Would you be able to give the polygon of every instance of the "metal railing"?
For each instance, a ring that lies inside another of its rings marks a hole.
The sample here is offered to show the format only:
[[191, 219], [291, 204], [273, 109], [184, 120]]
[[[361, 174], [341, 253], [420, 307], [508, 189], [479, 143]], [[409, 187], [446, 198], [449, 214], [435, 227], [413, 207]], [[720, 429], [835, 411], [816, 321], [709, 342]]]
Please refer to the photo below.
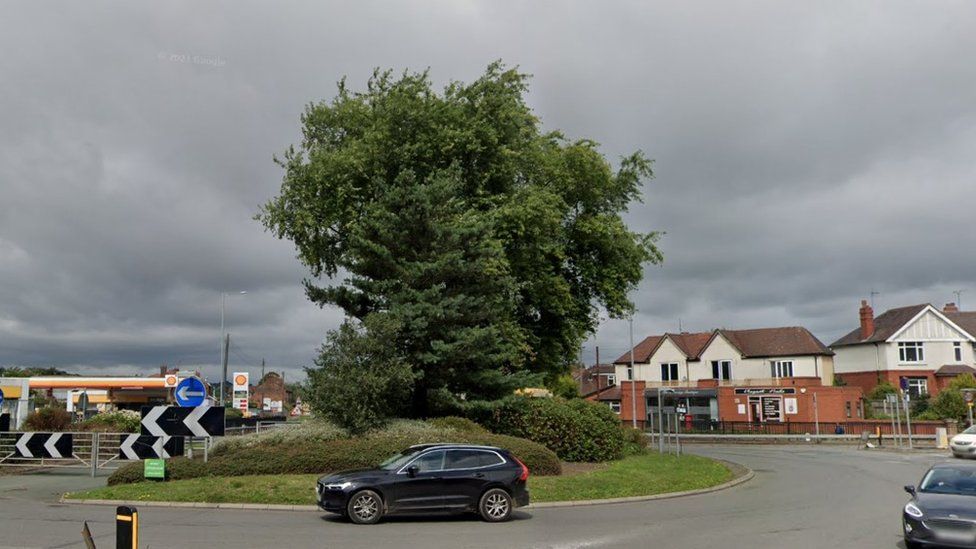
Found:
[[[904, 421], [900, 425], [900, 432], [890, 421], [857, 421], [835, 422], [768, 422], [746, 422], [726, 421], [694, 420], [690, 422], [682, 422], [681, 431], [687, 433], [710, 434], [785, 435], [800, 435], [810, 433], [859, 435], [865, 431], [874, 436], [880, 428], [881, 435], [888, 436], [896, 434], [908, 435], [908, 427]], [[912, 422], [911, 429], [913, 435], [935, 435], [937, 427], [945, 427], [943, 422]]]

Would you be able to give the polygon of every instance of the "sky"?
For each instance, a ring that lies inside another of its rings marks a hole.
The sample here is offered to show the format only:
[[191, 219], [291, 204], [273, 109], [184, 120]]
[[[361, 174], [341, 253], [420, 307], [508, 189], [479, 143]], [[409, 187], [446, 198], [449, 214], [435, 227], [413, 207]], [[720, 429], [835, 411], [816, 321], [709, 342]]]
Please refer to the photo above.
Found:
[[[828, 344], [857, 325], [859, 301], [873, 296], [876, 310], [928, 301], [940, 307], [960, 293], [963, 309], [976, 309], [973, 215], [976, 160], [976, 2], [621, 2], [434, 2], [34, 2], [5, 2], [0, 30], [0, 366], [58, 366], [78, 373], [147, 374], [164, 364], [218, 377], [221, 300], [225, 292], [225, 328], [231, 335], [230, 368], [258, 373], [262, 362], [296, 380], [342, 313], [308, 303], [301, 284], [306, 275], [290, 242], [278, 240], [253, 219], [260, 205], [276, 194], [283, 174], [272, 158], [300, 139], [299, 117], [307, 103], [331, 99], [341, 77], [360, 89], [374, 68], [429, 70], [436, 84], [471, 80], [496, 58], [533, 75], [527, 99], [546, 129], [598, 141], [611, 164], [638, 148], [654, 159], [655, 176], [625, 216], [634, 231], [662, 231], [663, 265], [647, 267], [635, 300], [634, 338], [667, 331], [803, 325]], [[628, 348], [628, 322], [607, 318], [582, 350], [585, 360], [617, 357]]]

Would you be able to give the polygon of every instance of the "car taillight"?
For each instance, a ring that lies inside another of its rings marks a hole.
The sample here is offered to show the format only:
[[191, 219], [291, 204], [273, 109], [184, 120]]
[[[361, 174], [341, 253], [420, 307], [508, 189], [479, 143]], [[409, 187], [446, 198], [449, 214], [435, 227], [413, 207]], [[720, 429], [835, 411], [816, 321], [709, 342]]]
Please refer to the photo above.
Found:
[[529, 470], [527, 466], [520, 460], [516, 457], [513, 456], [513, 458], [518, 464], [521, 468], [521, 472], [518, 479], [521, 481], [526, 481], [529, 476]]

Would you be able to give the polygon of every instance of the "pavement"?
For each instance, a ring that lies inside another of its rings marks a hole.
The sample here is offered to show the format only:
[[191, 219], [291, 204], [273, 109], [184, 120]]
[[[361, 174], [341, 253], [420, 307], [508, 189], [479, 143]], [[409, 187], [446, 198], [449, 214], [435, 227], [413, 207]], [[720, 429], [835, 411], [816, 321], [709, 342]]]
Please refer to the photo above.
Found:
[[[413, 547], [440, 548], [521, 547], [539, 549], [616, 547], [695, 548], [901, 548], [900, 511], [907, 498], [901, 486], [916, 483], [930, 465], [950, 458], [943, 452], [892, 453], [822, 445], [694, 445], [687, 451], [743, 464], [756, 472], [752, 481], [720, 492], [672, 499], [579, 507], [530, 509], [518, 512], [512, 522], [489, 525], [472, 516], [392, 517], [374, 526], [354, 526], [332, 515], [316, 512], [262, 511], [141, 507], [141, 547], [157, 548], [346, 547]], [[80, 534], [83, 522], [87, 520], [98, 547], [114, 547], [114, 507], [56, 503], [62, 492], [103, 485], [104, 478], [93, 479], [79, 473], [51, 472], [0, 477], [0, 547], [84, 548]]]

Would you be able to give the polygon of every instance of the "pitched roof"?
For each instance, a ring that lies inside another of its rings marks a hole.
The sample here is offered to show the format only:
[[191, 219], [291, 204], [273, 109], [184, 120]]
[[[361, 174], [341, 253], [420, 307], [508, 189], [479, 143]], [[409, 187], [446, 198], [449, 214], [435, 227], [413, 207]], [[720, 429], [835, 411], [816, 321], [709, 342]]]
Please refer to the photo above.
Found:
[[[674, 334], [668, 333], [661, 336], [650, 336], [635, 347], [634, 361], [647, 363], [664, 338], [671, 339], [680, 350], [692, 361], [699, 360], [702, 353], [709, 343], [719, 334], [723, 336], [747, 358], [756, 358], [781, 356], [833, 355], [831, 351], [807, 329], [802, 327], [778, 327], [741, 330], [716, 330], [712, 332], [686, 333]], [[616, 360], [616, 364], [629, 364], [629, 351]], [[649, 345], [650, 340], [654, 342], [654, 347]]]
[[874, 319], [874, 331], [867, 339], [862, 339], [859, 326], [830, 345], [830, 347], [835, 347], [885, 341], [893, 335], [920, 312], [930, 304], [919, 304], [887, 310]]
[[581, 394], [586, 395], [592, 394], [598, 390], [604, 390], [613, 385], [608, 384], [606, 379], [607, 375], [615, 373], [615, 367], [610, 364], [602, 364], [589, 367], [582, 371], [581, 375], [577, 380], [580, 386], [579, 389]]
[[[634, 361], [642, 363], [648, 361], [654, 352], [663, 340], [665, 336], [658, 336], [657, 335], [647, 337], [636, 345], [633, 350]], [[629, 364], [630, 360], [630, 351], [627, 351], [613, 362], [616, 364]]]
[[803, 327], [778, 327], [742, 330], [717, 330], [747, 358], [759, 358], [781, 356], [833, 355], [833, 353], [817, 338], [810, 331]]
[[970, 335], [976, 337], [976, 312], [948, 312], [950, 313], [942, 313], [958, 326], [964, 330]]
[[621, 400], [621, 390], [620, 386], [615, 385], [601, 392], [597, 398], [598, 401], [617, 401]]
[[936, 376], [954, 376], [966, 373], [972, 374], [976, 374], [976, 369], [973, 368], [967, 365], [959, 364], [953, 365], [945, 365], [939, 368], [935, 373]]

